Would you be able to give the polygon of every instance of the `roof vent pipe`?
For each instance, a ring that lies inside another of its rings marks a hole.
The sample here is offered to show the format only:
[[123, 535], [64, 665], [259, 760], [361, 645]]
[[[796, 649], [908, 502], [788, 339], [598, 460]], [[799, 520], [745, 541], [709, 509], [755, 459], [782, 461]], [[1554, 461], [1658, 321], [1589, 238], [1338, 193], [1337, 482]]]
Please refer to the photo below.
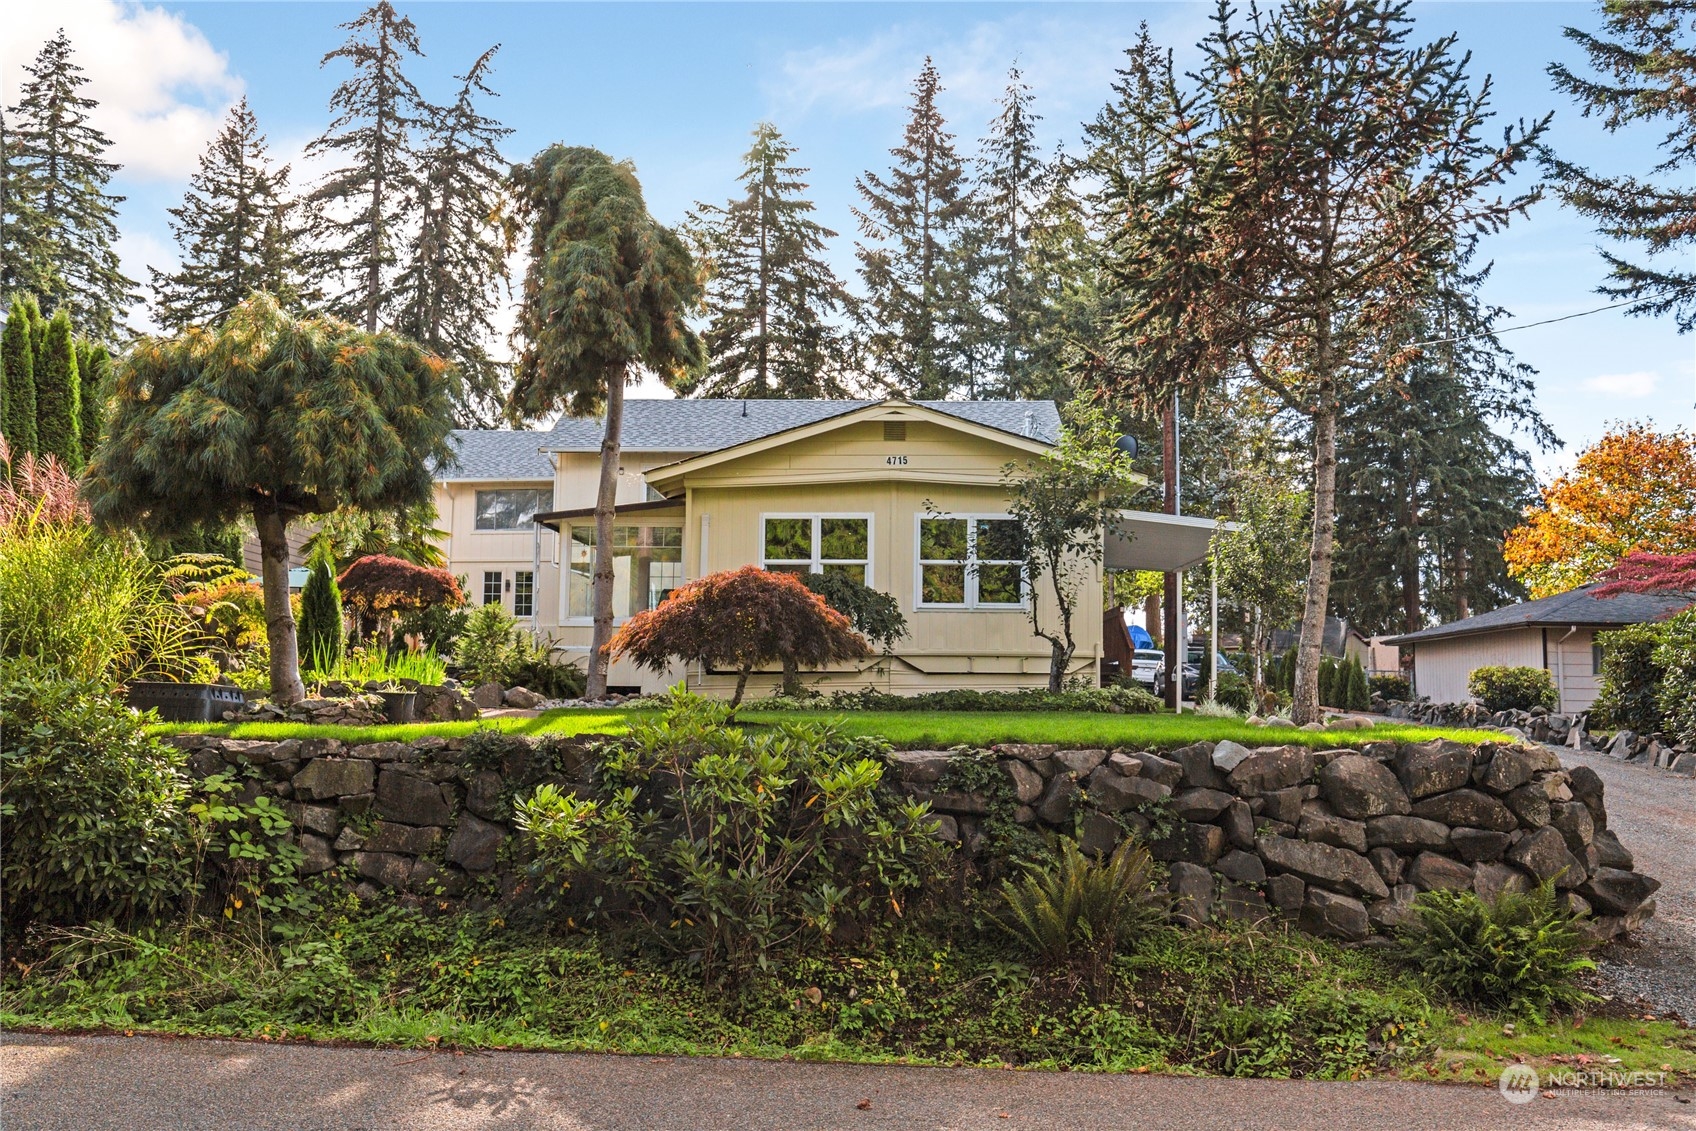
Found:
[[741, 415], [744, 419], [748, 416], [747, 409], [747, 403], [745, 399], [741, 403]]
[[1027, 409], [1024, 415], [1024, 422], [1023, 435], [1030, 438], [1033, 435], [1034, 423], [1034, 410]]

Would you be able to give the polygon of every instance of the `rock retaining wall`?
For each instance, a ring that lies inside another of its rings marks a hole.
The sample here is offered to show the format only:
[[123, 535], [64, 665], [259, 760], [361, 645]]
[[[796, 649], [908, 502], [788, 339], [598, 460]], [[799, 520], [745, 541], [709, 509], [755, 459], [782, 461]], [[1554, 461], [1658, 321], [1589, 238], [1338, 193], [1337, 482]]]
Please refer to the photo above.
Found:
[[1542, 709], [1489, 712], [1480, 703], [1433, 703], [1425, 699], [1408, 702], [1390, 701], [1374, 705], [1389, 718], [1410, 720], [1432, 725], [1469, 726], [1501, 730], [1510, 737], [1550, 743], [1581, 751], [1603, 751], [1617, 759], [1644, 763], [1696, 778], [1696, 751], [1665, 734], [1640, 735], [1627, 729], [1599, 735], [1589, 731], [1587, 713], [1565, 715]]
[[[887, 780], [937, 813], [937, 834], [970, 858], [987, 852], [992, 821], [1076, 835], [1087, 852], [1108, 852], [1127, 835], [1141, 835], [1166, 868], [1180, 919], [1289, 920], [1309, 932], [1358, 942], [1402, 923], [1419, 891], [1463, 887], [1487, 896], [1551, 879], [1599, 940], [1633, 929], [1653, 914], [1656, 881], [1636, 871], [1631, 854], [1608, 827], [1601, 779], [1586, 766], [1568, 770], [1545, 748], [1507, 743], [1477, 746], [1436, 740], [1418, 744], [1368, 743], [1356, 750], [1201, 743], [1165, 753], [1004, 744], [987, 752], [907, 751], [893, 754]], [[411, 900], [512, 900], [525, 890], [524, 847], [510, 828], [512, 795], [543, 779], [589, 788], [595, 740], [506, 740], [498, 767], [470, 740], [431, 738], [350, 746], [331, 738], [270, 742], [187, 735], [174, 737], [200, 777], [232, 767], [248, 776], [247, 797], [266, 792], [282, 801], [295, 822], [309, 875], [338, 869], [364, 896], [395, 888]]]

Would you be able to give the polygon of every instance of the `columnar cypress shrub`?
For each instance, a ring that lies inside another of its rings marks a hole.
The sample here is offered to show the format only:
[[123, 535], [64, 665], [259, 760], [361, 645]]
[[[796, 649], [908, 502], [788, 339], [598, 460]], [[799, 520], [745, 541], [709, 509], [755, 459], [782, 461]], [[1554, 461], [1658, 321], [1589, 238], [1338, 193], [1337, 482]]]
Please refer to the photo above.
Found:
[[334, 668], [343, 657], [344, 645], [342, 597], [334, 575], [329, 553], [320, 548], [312, 557], [306, 583], [301, 593], [300, 650], [303, 667], [325, 673]]
[[54, 455], [73, 472], [80, 471], [83, 464], [80, 436], [80, 385], [71, 323], [68, 313], [62, 308], [57, 311], [48, 325], [42, 354], [36, 367], [35, 377], [37, 449], [40, 453]]
[[1318, 695], [1319, 703], [1323, 706], [1335, 706], [1334, 692], [1336, 672], [1336, 662], [1330, 657], [1326, 657], [1321, 660], [1318, 676]]
[[9, 443], [14, 460], [36, 449], [34, 374], [34, 350], [32, 341], [30, 309], [34, 301], [14, 294], [4, 332], [0, 336], [0, 355], [3, 359], [5, 388], [4, 415], [0, 417], [0, 427]]
[[1371, 708], [1371, 696], [1368, 680], [1361, 662], [1358, 657], [1350, 660], [1349, 681], [1347, 699], [1347, 708], [1356, 711], [1365, 711]]
[[90, 457], [103, 436], [104, 426], [104, 399], [110, 390], [112, 378], [112, 364], [110, 354], [104, 345], [88, 343], [86, 339], [78, 353], [78, 368], [80, 384], [80, 415], [79, 422], [82, 451], [85, 459]]

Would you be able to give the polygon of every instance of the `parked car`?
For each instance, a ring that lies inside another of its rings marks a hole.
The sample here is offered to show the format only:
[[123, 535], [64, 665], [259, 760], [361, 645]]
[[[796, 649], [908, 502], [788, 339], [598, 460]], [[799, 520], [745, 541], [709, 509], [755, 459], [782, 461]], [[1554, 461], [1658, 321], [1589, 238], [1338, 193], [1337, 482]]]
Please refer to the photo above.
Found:
[[[1164, 697], [1166, 686], [1165, 655], [1162, 649], [1136, 649], [1133, 654], [1131, 678], [1158, 697]], [[1192, 697], [1200, 684], [1200, 672], [1199, 663], [1186, 663], [1183, 667], [1183, 688], [1185, 697]]]
[[[1231, 673], [1236, 674], [1238, 671], [1224, 653], [1216, 652], [1215, 657], [1216, 670], [1221, 673]], [[1203, 650], [1200, 646], [1191, 645], [1188, 650], [1187, 663], [1199, 667], [1203, 660]]]

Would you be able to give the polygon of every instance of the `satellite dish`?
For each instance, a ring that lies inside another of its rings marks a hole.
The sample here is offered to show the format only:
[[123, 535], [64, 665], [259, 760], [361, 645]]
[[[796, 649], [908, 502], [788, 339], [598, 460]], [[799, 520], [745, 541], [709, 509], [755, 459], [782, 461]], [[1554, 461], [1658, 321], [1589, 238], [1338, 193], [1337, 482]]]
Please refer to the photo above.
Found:
[[1137, 457], [1139, 449], [1137, 440], [1134, 436], [1127, 434], [1120, 436], [1115, 442], [1115, 447], [1119, 450], [1124, 452], [1133, 459]]

